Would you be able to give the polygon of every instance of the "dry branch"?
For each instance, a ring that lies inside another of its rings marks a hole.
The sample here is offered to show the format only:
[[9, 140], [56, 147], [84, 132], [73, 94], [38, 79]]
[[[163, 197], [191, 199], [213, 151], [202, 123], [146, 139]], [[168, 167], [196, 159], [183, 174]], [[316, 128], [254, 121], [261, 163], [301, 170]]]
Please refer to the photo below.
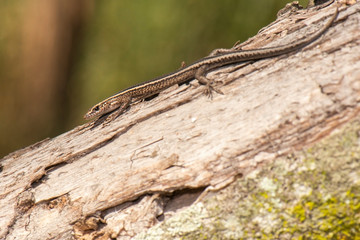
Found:
[[[53, 139], [49, 139], [13, 153], [0, 160], [2, 171], [0, 175], [0, 239], [11, 239], [66, 239], [74, 236], [79, 238], [132, 236], [158, 223], [161, 218], [167, 219], [171, 212], [192, 204], [206, 187], [225, 186], [235, 178], [260, 168], [267, 162], [317, 141], [358, 114], [360, 95], [360, 4], [356, 3], [350, 7], [342, 6], [337, 19], [326, 33], [319, 40], [299, 51], [279, 57], [225, 67], [209, 73], [208, 77], [216, 81], [224, 95], [215, 95], [212, 101], [202, 94], [203, 88], [192, 81], [190, 85], [183, 85], [166, 90], [154, 99], [133, 105], [129, 110], [110, 124], [93, 126], [86, 124]], [[289, 16], [281, 18], [258, 34], [241, 45], [245, 49], [282, 45], [302, 37], [308, 32], [316, 31], [334, 11], [329, 7], [318, 11], [314, 9], [300, 10]]]

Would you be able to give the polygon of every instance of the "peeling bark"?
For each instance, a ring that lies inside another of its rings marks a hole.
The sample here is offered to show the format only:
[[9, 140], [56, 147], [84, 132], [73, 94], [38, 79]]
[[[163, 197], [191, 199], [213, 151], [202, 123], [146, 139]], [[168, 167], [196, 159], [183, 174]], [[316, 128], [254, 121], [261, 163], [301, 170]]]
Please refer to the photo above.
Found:
[[[196, 81], [166, 90], [154, 99], [135, 104], [125, 113], [108, 125], [88, 123], [52, 139], [48, 139], [13, 153], [0, 160], [0, 239], [7, 239], [69, 239], [74, 237], [81, 239], [105, 239], [112, 238], [127, 239], [171, 217], [176, 212], [191, 206], [208, 187], [218, 188], [225, 187], [233, 181], [263, 167], [277, 158], [315, 143], [358, 115], [360, 95], [360, 3], [349, 6], [342, 6], [337, 19], [330, 28], [320, 39], [299, 51], [279, 57], [228, 66], [209, 73], [207, 77], [216, 81], [224, 95], [216, 95], [210, 100], [202, 94], [203, 87], [197, 85]], [[289, 16], [277, 20], [254, 37], [239, 46], [245, 49], [282, 45], [302, 37], [308, 32], [316, 31], [334, 11], [329, 7], [318, 11], [313, 9], [301, 10]]]

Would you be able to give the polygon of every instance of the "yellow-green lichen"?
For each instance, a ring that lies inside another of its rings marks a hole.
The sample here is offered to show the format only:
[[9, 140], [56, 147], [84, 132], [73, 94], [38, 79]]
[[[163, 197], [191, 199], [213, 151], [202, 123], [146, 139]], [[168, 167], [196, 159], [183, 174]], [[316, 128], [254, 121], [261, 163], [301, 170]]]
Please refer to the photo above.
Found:
[[[164, 234], [157, 235], [158, 239], [299, 239], [333, 239], [337, 240], [360, 239], [360, 124], [357, 120], [312, 147], [285, 157], [277, 159], [272, 163], [250, 174], [231, 185], [203, 203], [197, 204], [175, 217], [168, 220], [155, 228], [161, 228]], [[146, 240], [151, 235], [150, 231], [141, 237]], [[185, 231], [174, 231], [174, 224], [179, 229], [188, 229]]]

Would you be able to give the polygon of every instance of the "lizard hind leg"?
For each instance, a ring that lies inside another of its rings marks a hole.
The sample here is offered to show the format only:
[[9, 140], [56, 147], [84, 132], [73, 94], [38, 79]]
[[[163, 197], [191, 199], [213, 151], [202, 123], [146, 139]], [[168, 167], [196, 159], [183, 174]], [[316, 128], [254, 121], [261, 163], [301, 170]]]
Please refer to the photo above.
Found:
[[205, 75], [207, 71], [207, 66], [202, 66], [197, 70], [195, 74], [195, 78], [202, 84], [205, 85], [206, 89], [205, 87], [204, 93], [205, 95], [212, 99], [212, 92], [214, 91], [219, 94], [223, 95], [223, 92], [220, 90], [212, 86], [213, 82], [205, 77]]

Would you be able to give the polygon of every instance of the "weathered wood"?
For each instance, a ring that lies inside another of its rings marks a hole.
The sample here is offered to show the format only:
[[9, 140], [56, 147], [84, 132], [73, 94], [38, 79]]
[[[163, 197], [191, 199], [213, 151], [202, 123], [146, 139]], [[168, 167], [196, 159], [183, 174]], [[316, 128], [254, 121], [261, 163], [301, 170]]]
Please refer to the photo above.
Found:
[[[341, 6], [339, 15], [332, 27], [317, 41], [301, 51], [280, 57], [226, 67], [210, 73], [208, 77], [218, 82], [223, 95], [216, 95], [210, 100], [202, 94], [203, 87], [197, 85], [196, 81], [167, 90], [154, 99], [133, 105], [129, 110], [110, 124], [93, 126], [86, 124], [52, 139], [47, 140], [13, 153], [0, 160], [2, 171], [0, 175], [0, 238], [9, 239], [17, 238], [36, 239], [67, 239], [73, 236], [86, 239], [96, 237], [131, 237], [156, 224], [162, 216], [168, 218], [172, 211], [191, 205], [206, 187], [226, 185], [235, 177], [247, 174], [267, 162], [317, 141], [358, 114], [359, 108], [360, 92], [360, 3], [349, 7]], [[244, 49], [283, 44], [300, 38], [310, 31], [316, 31], [334, 11], [333, 7], [319, 10], [302, 10], [288, 17], [279, 20], [242, 45]]]

